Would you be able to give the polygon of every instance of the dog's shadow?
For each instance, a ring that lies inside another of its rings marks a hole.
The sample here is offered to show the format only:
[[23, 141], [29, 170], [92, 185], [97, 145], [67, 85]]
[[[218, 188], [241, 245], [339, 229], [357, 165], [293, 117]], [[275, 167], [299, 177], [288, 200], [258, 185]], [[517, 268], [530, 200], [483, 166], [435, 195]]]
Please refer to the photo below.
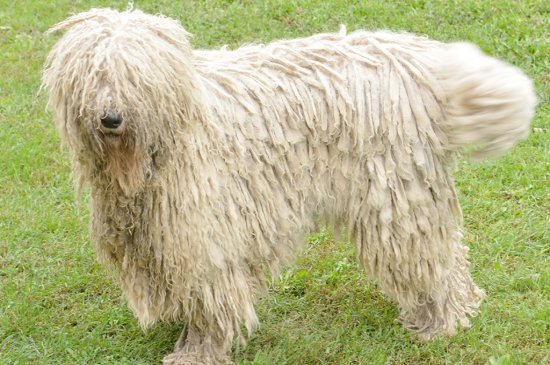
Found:
[[235, 346], [232, 356], [236, 364], [326, 364], [365, 363], [365, 352], [371, 352], [373, 342], [378, 347], [383, 346], [388, 338], [393, 338], [397, 341], [410, 341], [413, 337], [396, 322], [398, 311], [396, 305], [381, 294], [376, 285], [369, 281], [355, 259], [355, 253], [350, 242], [335, 240], [328, 231], [324, 230], [319, 233], [311, 236], [304, 254], [271, 285], [268, 292], [258, 303], [257, 310], [261, 325], [250, 338], [246, 347]]

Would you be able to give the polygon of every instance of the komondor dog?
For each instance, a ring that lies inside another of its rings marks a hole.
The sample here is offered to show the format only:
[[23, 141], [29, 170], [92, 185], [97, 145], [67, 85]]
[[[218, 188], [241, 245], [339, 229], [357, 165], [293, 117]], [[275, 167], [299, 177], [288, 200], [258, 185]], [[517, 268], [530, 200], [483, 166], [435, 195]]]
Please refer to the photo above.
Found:
[[42, 79], [59, 132], [72, 152], [74, 172], [80, 184], [91, 187], [92, 238], [100, 258], [114, 266], [131, 308], [144, 328], [161, 321], [185, 321], [185, 328], [172, 353], [163, 360], [167, 364], [227, 364], [233, 342], [244, 339], [258, 324], [253, 302], [266, 287], [266, 275], [274, 277], [299, 250], [305, 234], [320, 221], [347, 227], [365, 271], [400, 306], [402, 323], [425, 338], [453, 334], [458, 327], [468, 326], [484, 295], [471, 279], [466, 247], [461, 242], [461, 213], [452, 176], [457, 152], [477, 157], [501, 154], [527, 135], [536, 102], [531, 82], [520, 70], [487, 56], [470, 44], [447, 44], [403, 33], [357, 31], [315, 35], [307, 38], [278, 41], [265, 45], [248, 45], [236, 50], [192, 51], [188, 34], [176, 20], [132, 10], [92, 9], [57, 24], [50, 31], [67, 30], [48, 56]]

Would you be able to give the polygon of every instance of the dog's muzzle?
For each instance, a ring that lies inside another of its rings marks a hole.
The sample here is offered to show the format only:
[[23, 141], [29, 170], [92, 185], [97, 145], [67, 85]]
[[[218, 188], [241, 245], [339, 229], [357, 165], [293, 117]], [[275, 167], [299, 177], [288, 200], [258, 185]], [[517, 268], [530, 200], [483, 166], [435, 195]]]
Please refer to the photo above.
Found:
[[114, 111], [109, 111], [100, 119], [101, 123], [101, 129], [105, 132], [116, 134], [120, 133], [122, 129], [123, 121], [122, 117]]

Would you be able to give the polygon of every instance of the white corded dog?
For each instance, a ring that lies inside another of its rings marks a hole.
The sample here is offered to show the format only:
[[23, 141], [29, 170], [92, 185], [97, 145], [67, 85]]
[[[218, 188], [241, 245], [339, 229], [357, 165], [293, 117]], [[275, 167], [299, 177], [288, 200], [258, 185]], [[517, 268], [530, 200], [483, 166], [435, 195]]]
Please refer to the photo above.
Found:
[[265, 268], [274, 275], [298, 252], [304, 236], [319, 218], [347, 227], [356, 246], [358, 259], [380, 288], [400, 305], [402, 323], [425, 337], [453, 334], [458, 326], [468, 326], [468, 316], [475, 314], [484, 293], [473, 283], [468, 269], [467, 248], [460, 243], [461, 213], [451, 174], [456, 153], [466, 149], [475, 156], [497, 155], [527, 135], [535, 104], [532, 83], [520, 70], [488, 56], [468, 44], [445, 44], [408, 34], [383, 32], [341, 32], [220, 51], [192, 51], [187, 33], [177, 21], [136, 11], [119, 12], [108, 9], [95, 9], [68, 18], [51, 29], [67, 30], [48, 56], [42, 79], [59, 132], [72, 151], [74, 171], [80, 182], [91, 186], [92, 236], [98, 254], [117, 269], [128, 303], [144, 327], [161, 320], [183, 320], [187, 325], [173, 353], [164, 359], [165, 364], [212, 364], [228, 362], [232, 342], [243, 339], [242, 324], [249, 333], [258, 323], [253, 301], [265, 288]]

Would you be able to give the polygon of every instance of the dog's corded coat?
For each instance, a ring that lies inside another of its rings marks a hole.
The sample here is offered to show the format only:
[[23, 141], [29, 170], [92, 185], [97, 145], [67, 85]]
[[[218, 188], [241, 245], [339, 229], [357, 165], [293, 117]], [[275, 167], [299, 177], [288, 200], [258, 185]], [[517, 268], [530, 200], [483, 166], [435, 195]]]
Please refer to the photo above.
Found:
[[[476, 156], [496, 155], [507, 150], [527, 134], [535, 103], [531, 82], [518, 69], [486, 56], [471, 45], [442, 43], [403, 33], [373, 32], [322, 34], [307, 38], [246, 46], [235, 50], [191, 51], [188, 33], [174, 20], [137, 11], [120, 12], [99, 8], [68, 18], [51, 30], [68, 29], [48, 56], [43, 78], [57, 127], [73, 154], [74, 170], [81, 183], [92, 187], [92, 238], [101, 257], [116, 266], [131, 308], [145, 327], [159, 320], [185, 320], [189, 325], [180, 345], [166, 362], [222, 362], [235, 338], [242, 338], [241, 324], [250, 332], [258, 323], [253, 305], [256, 294], [264, 288], [265, 267], [274, 274], [297, 253], [305, 234], [318, 218], [348, 227], [360, 261], [385, 292], [399, 303], [404, 324], [427, 337], [440, 333], [453, 334], [457, 324], [468, 326], [467, 316], [475, 314], [484, 293], [471, 281], [465, 247], [460, 242], [461, 213], [451, 175], [456, 152], [465, 149]], [[124, 121], [123, 134], [113, 136], [101, 130], [100, 119], [109, 111], [116, 111]]]

